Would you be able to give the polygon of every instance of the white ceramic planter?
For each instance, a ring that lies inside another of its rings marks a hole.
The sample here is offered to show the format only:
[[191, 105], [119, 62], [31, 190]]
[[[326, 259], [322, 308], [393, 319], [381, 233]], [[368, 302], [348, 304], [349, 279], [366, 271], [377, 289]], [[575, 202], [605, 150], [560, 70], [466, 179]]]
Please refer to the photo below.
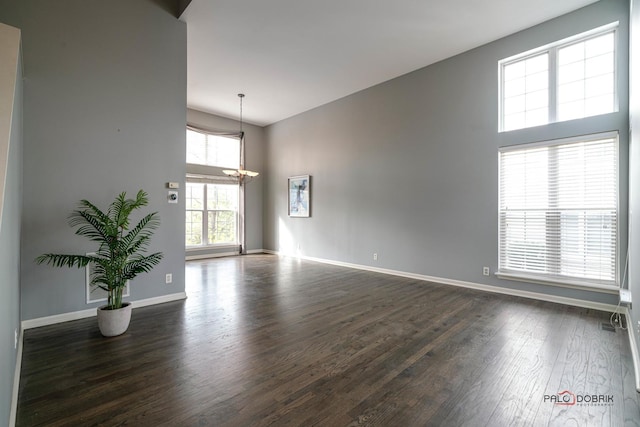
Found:
[[110, 337], [123, 334], [128, 328], [130, 321], [132, 308], [131, 303], [123, 303], [123, 307], [115, 310], [107, 310], [106, 305], [98, 308], [97, 311], [98, 322], [99, 328], [103, 336]]

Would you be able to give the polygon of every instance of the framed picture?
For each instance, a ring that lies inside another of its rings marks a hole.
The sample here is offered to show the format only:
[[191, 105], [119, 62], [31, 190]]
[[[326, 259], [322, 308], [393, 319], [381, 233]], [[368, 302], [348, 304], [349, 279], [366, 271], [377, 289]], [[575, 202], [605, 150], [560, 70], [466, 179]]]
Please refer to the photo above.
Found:
[[[107, 292], [100, 288], [96, 286], [91, 287], [91, 276], [93, 269], [93, 263], [89, 263], [85, 268], [86, 276], [86, 302], [87, 304], [104, 301], [107, 301]], [[127, 297], [130, 296], [130, 281], [127, 281], [126, 286], [123, 293], [123, 297]], [[90, 256], [95, 255], [95, 253], [87, 253], [86, 255]]]
[[303, 175], [301, 176], [288, 177], [288, 213], [290, 217], [310, 217], [311, 202], [310, 175]]

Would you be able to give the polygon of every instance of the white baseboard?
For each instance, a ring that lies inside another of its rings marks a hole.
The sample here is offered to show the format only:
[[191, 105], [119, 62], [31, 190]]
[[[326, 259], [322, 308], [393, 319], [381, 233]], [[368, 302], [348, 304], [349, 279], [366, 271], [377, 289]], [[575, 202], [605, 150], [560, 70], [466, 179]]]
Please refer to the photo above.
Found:
[[[225, 252], [205, 254], [188, 255], [184, 258], [188, 261], [193, 260], [198, 260], [215, 258], [233, 256], [238, 256], [240, 255], [238, 251], [233, 252]], [[254, 249], [252, 250], [247, 250], [247, 254], [259, 254], [267, 252], [262, 249]]]
[[627, 328], [632, 357], [634, 368], [635, 376], [635, 380], [636, 390], [640, 393], [640, 356], [638, 352], [637, 342], [635, 335], [633, 331], [633, 324], [630, 311], [627, 306], [624, 313], [626, 318]]
[[[89, 309], [73, 312], [25, 320], [21, 324], [22, 330], [30, 329], [38, 327], [51, 325], [59, 323], [97, 316], [97, 308], [95, 307]], [[132, 301], [133, 308], [142, 307], [174, 301], [185, 299], [187, 297], [185, 292], [178, 293], [134, 301]]]
[[155, 297], [134, 301], [132, 303], [133, 308], [142, 307], [160, 304], [175, 301], [182, 300], [187, 298], [186, 292], [181, 292], [177, 293], [171, 294]]
[[185, 260], [189, 261], [192, 260], [198, 260], [214, 258], [233, 256], [238, 256], [240, 252], [237, 251], [233, 252], [227, 252], [213, 253], [205, 254], [189, 255], [185, 256]]
[[293, 254], [281, 253], [277, 251], [267, 250], [263, 252], [281, 256], [286, 256], [333, 265], [391, 275], [425, 281], [490, 292], [532, 299], [593, 309], [610, 312], [622, 312], [622, 310], [615, 305], [595, 302], [591, 301], [545, 294], [527, 291], [513, 289], [458, 280], [437, 277], [369, 266], [325, 259], [321, 258], [302, 256]]
[[22, 328], [19, 333], [19, 337], [17, 349], [16, 354], [16, 364], [14, 372], [14, 379], [11, 403], [9, 423], [9, 427], [15, 427], [17, 414], [17, 409], [19, 390], [22, 357], [23, 347], [23, 338], [24, 334]]

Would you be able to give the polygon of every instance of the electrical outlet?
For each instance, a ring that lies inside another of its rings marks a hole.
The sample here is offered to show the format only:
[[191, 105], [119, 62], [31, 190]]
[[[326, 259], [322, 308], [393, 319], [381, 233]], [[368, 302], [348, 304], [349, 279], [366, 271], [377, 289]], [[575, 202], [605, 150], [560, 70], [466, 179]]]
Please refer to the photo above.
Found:
[[483, 275], [485, 276], [489, 276], [490, 274], [490, 268], [488, 267], [483, 267]]
[[172, 275], [173, 274], [169, 273], [167, 274], [166, 275], [165, 281], [167, 285], [168, 284], [172, 283]]
[[373, 253], [373, 260], [376, 261], [378, 260], [378, 255], [377, 253]]
[[14, 349], [17, 349], [18, 341], [18, 331], [16, 328], [14, 331]]

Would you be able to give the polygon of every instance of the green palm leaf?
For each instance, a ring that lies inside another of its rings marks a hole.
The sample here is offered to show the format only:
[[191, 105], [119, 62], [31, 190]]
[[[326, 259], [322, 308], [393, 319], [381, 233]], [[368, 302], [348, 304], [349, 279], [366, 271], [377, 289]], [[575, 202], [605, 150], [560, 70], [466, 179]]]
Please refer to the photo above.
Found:
[[78, 229], [74, 232], [100, 244], [94, 255], [55, 254], [51, 253], [43, 254], [34, 260], [39, 264], [45, 264], [57, 267], [75, 267], [82, 268], [92, 263], [90, 284], [108, 292], [108, 309], [121, 308], [123, 289], [128, 281], [134, 278], [139, 274], [148, 272], [162, 260], [163, 255], [160, 251], [149, 255], [144, 255], [154, 231], [160, 223], [157, 211], [146, 215], [130, 230], [128, 230], [132, 212], [148, 204], [148, 194], [141, 189], [134, 199], [126, 199], [126, 192], [120, 193], [105, 212], [87, 200], [81, 200], [78, 208], [69, 215], [69, 225]]
[[139, 274], [145, 272], [149, 272], [156, 265], [161, 261], [163, 257], [162, 253], [158, 252], [147, 256], [135, 259], [130, 260], [125, 266], [123, 270], [123, 278], [129, 280], [135, 277]]
[[46, 264], [51, 265], [55, 267], [75, 267], [81, 268], [86, 267], [86, 265], [93, 261], [92, 257], [84, 255], [53, 254], [44, 254], [36, 258], [36, 262], [39, 264]]

